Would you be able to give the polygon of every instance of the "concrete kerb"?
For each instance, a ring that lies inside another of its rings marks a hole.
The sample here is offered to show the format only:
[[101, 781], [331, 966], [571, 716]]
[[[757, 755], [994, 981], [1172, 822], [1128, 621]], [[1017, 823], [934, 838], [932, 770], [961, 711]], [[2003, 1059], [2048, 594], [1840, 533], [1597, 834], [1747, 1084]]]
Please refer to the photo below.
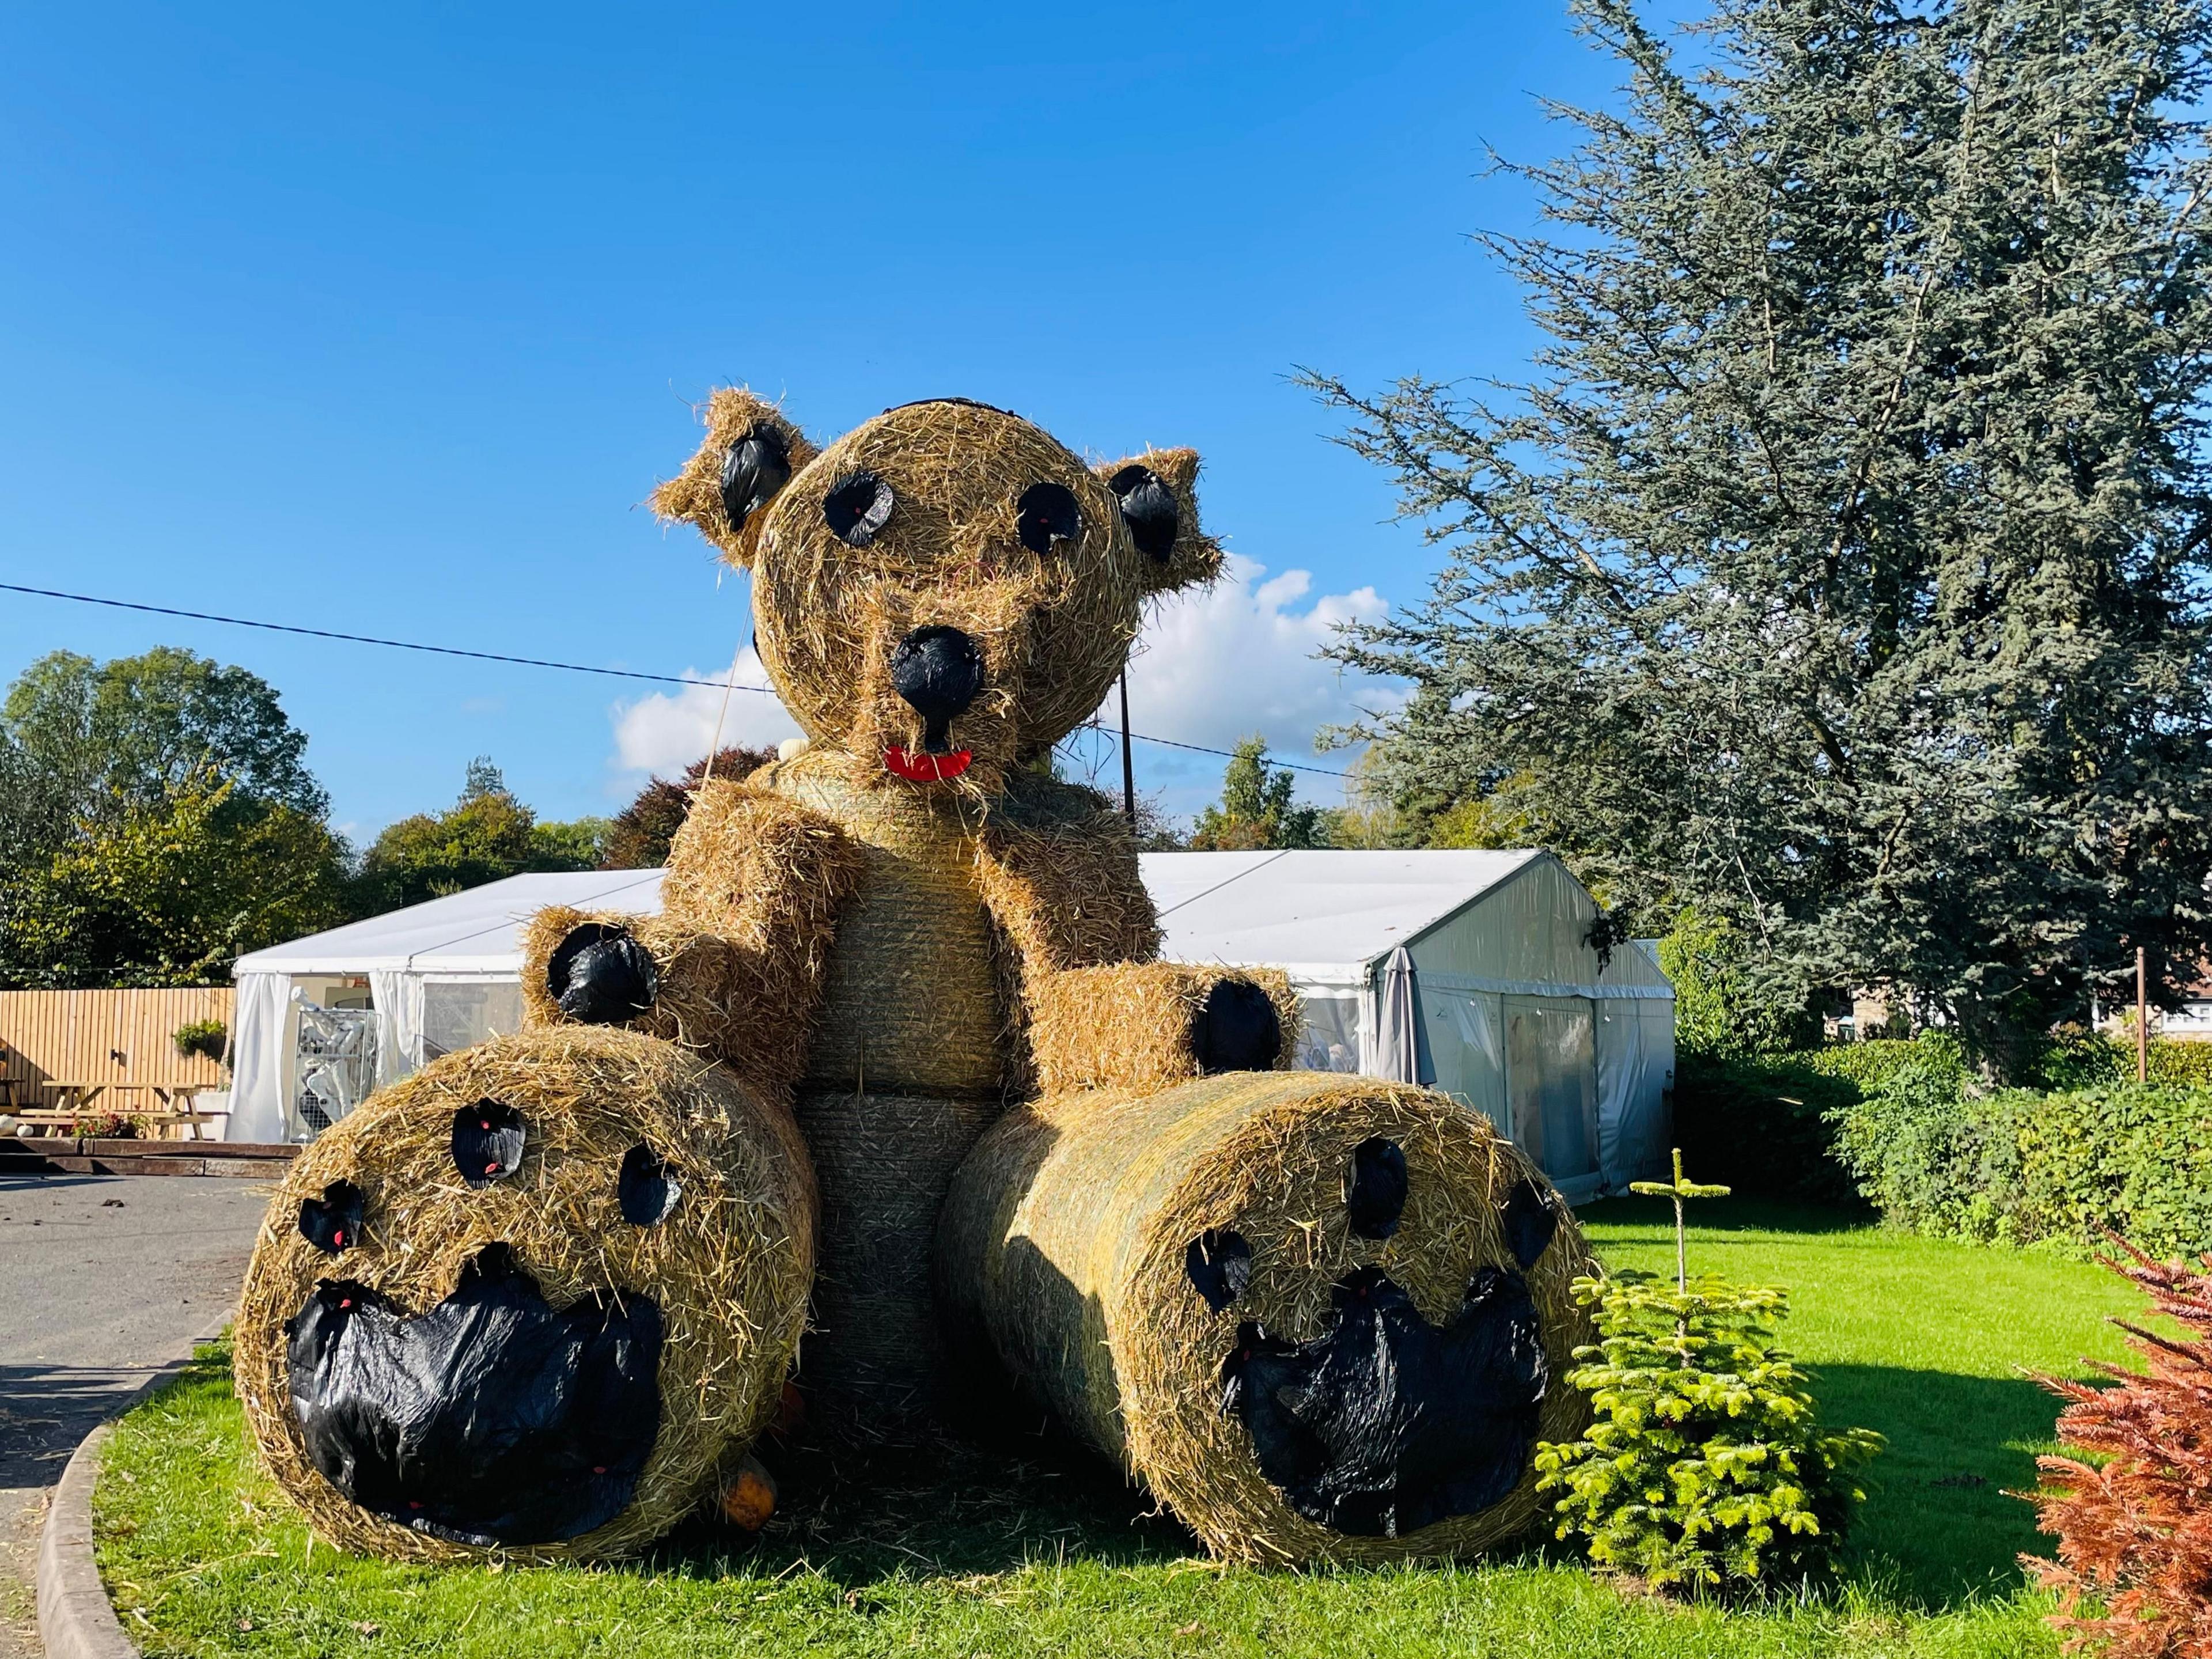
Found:
[[101, 1449], [113, 1431], [116, 1420], [179, 1373], [198, 1346], [218, 1338], [229, 1322], [228, 1314], [215, 1327], [194, 1338], [184, 1352], [169, 1358], [84, 1438], [70, 1458], [54, 1492], [42, 1529], [36, 1571], [36, 1606], [40, 1638], [48, 1659], [140, 1659], [141, 1650], [125, 1634], [100, 1577], [94, 1553], [91, 1498], [100, 1468]]

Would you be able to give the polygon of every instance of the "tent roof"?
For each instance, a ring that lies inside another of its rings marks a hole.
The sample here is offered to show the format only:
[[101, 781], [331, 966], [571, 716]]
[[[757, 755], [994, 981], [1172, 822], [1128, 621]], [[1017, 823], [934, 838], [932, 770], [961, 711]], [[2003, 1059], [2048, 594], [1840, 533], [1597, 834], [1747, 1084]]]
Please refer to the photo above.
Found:
[[[1278, 965], [1327, 977], [1357, 976], [1373, 963], [1547, 855], [1538, 851], [1332, 850], [1147, 854], [1139, 857], [1143, 878], [1161, 915], [1164, 956], [1182, 961]], [[523, 874], [251, 954], [239, 960], [234, 973], [351, 975], [380, 971], [510, 975], [519, 966], [520, 927], [529, 915], [550, 904], [657, 913], [662, 870]]]
[[236, 963], [234, 975], [270, 971], [293, 975], [355, 975], [376, 971], [513, 975], [519, 969], [520, 927], [530, 915], [548, 906], [599, 907], [650, 914], [659, 911], [662, 869], [519, 875], [244, 956]]
[[1278, 965], [1316, 977], [1351, 977], [1547, 855], [1538, 849], [1509, 850], [1306, 850], [1228, 853], [1158, 853], [1140, 855], [1143, 877], [1160, 914], [1165, 957], [1182, 961]]

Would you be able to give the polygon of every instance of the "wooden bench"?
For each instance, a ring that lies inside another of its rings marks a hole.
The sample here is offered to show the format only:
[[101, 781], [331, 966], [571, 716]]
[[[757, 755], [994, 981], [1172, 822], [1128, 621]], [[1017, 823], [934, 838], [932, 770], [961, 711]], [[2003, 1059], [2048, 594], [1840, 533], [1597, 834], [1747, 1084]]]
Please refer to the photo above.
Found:
[[[167, 1128], [174, 1127], [186, 1131], [179, 1138], [195, 1139], [215, 1138], [204, 1133], [212, 1120], [198, 1111], [193, 1104], [200, 1085], [67, 1081], [56, 1079], [42, 1085], [55, 1091], [64, 1103], [51, 1109], [17, 1109], [9, 1113], [20, 1121], [45, 1127], [48, 1134], [76, 1136], [81, 1119], [95, 1114], [112, 1115]], [[126, 1097], [150, 1094], [158, 1104], [143, 1109], [132, 1104]], [[118, 1097], [110, 1103], [96, 1105], [100, 1097], [111, 1094]]]

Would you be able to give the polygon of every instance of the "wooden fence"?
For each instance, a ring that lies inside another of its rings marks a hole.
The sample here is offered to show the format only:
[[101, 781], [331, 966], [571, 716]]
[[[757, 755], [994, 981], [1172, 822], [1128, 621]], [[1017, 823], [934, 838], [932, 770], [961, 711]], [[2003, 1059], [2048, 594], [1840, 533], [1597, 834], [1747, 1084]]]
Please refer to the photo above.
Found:
[[229, 987], [173, 989], [0, 992], [0, 1076], [10, 1083], [15, 1104], [27, 1107], [50, 1084], [129, 1084], [222, 1088], [226, 1082], [222, 1068], [211, 1059], [179, 1054], [172, 1034], [185, 1024], [214, 1018], [232, 1028], [235, 992]]

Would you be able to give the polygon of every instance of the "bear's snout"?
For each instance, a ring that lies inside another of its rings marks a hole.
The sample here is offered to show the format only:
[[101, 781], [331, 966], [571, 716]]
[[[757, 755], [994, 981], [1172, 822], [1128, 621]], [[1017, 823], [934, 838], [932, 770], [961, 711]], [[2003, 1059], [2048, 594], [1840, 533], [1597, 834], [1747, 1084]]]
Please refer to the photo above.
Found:
[[910, 631], [895, 646], [890, 660], [891, 683], [899, 696], [924, 719], [924, 750], [940, 755], [950, 750], [950, 723], [972, 704], [982, 686], [983, 665], [981, 651], [973, 638], [956, 627], [933, 624]]

